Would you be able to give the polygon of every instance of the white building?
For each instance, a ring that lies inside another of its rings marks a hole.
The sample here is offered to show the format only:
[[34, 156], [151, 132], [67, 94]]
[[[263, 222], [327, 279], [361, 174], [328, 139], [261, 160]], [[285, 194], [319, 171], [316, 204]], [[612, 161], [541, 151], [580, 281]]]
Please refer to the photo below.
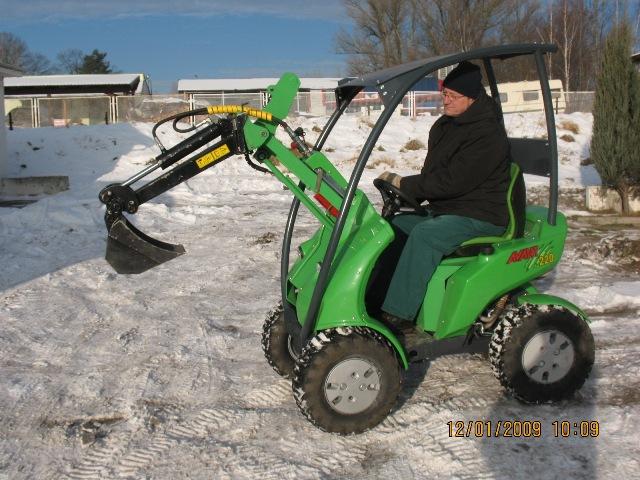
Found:
[[151, 93], [148, 77], [141, 73], [122, 73], [118, 74], [88, 74], [24, 76], [5, 81], [6, 111], [11, 112], [17, 125], [37, 127], [44, 126], [57, 126], [73, 124], [81, 124], [88, 125], [114, 122], [117, 117], [118, 98], [125, 96], [147, 95]]

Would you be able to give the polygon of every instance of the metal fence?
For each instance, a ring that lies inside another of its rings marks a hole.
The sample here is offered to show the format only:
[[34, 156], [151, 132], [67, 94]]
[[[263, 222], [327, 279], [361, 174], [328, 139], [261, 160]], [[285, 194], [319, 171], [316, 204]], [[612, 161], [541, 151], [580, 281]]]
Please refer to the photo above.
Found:
[[37, 104], [37, 125], [43, 127], [50, 126], [91, 125], [109, 123], [113, 122], [113, 115], [110, 98], [107, 96], [97, 97], [59, 98], [39, 98], [36, 100]]
[[18, 127], [16, 128], [35, 127], [34, 101], [30, 98], [13, 98], [9, 99], [5, 99], [4, 103], [7, 127], [11, 128]]
[[116, 122], [122, 123], [135, 122], [157, 122], [162, 119], [180, 112], [193, 108], [191, 102], [182, 95], [155, 95], [151, 96], [120, 96], [116, 97]]
[[566, 106], [564, 113], [569, 113], [580, 112], [591, 113], [593, 109], [595, 94], [594, 92], [564, 92]]
[[[225, 94], [160, 95], [146, 96], [98, 96], [37, 98], [5, 97], [5, 124], [11, 128], [50, 126], [90, 125], [122, 122], [154, 122], [179, 112], [208, 105], [247, 105], [261, 109], [268, 101], [267, 93], [230, 93]], [[336, 108], [334, 91], [312, 91], [299, 93], [294, 100], [289, 115], [327, 116]], [[398, 113], [403, 116], [438, 115], [442, 114], [442, 100], [438, 92], [409, 92], [398, 107]], [[554, 95], [554, 106], [556, 113], [591, 112], [593, 108], [594, 92], [565, 92]], [[376, 92], [359, 92], [346, 110], [347, 114], [374, 115], [385, 107]], [[511, 100], [503, 105], [505, 113], [542, 110], [542, 102], [537, 98], [523, 96], [517, 103]], [[192, 122], [200, 120], [195, 117]]]

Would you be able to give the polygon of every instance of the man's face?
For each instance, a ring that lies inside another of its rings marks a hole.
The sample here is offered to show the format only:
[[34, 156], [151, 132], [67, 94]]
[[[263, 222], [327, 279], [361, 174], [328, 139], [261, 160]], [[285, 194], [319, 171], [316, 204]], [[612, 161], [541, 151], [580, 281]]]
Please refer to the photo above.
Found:
[[465, 96], [447, 88], [443, 88], [441, 94], [443, 99], [444, 109], [444, 114], [451, 117], [457, 117], [466, 111], [474, 101], [474, 99]]

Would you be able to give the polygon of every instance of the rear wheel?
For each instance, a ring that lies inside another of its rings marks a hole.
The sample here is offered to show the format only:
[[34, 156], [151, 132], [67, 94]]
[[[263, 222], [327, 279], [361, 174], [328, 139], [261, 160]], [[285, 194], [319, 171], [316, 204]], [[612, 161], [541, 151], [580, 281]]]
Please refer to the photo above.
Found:
[[377, 425], [385, 418], [394, 406], [401, 387], [402, 379], [400, 368], [394, 349], [380, 334], [366, 328], [334, 328], [323, 331], [311, 339], [298, 358], [294, 372], [293, 386], [294, 394], [299, 408], [309, 421], [322, 430], [342, 434], [360, 433]]
[[282, 303], [280, 301], [268, 314], [263, 325], [262, 346], [265, 356], [269, 364], [277, 373], [285, 378], [292, 378], [296, 357], [292, 342], [292, 338], [288, 333], [285, 326]]
[[494, 373], [506, 389], [517, 398], [525, 402], [534, 403], [559, 400], [570, 397], [583, 385], [591, 370], [594, 360], [594, 340], [586, 322], [568, 309], [558, 306], [526, 304], [505, 314], [493, 334], [489, 353]]

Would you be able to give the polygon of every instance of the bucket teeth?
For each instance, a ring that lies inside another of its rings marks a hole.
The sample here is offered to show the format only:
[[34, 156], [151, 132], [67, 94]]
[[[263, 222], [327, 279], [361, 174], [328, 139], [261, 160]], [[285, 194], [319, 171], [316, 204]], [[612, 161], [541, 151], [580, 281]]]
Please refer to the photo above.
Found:
[[185, 253], [184, 246], [166, 243], [153, 238], [141, 232], [123, 217], [112, 223], [109, 232], [105, 258], [118, 274], [139, 274]]

